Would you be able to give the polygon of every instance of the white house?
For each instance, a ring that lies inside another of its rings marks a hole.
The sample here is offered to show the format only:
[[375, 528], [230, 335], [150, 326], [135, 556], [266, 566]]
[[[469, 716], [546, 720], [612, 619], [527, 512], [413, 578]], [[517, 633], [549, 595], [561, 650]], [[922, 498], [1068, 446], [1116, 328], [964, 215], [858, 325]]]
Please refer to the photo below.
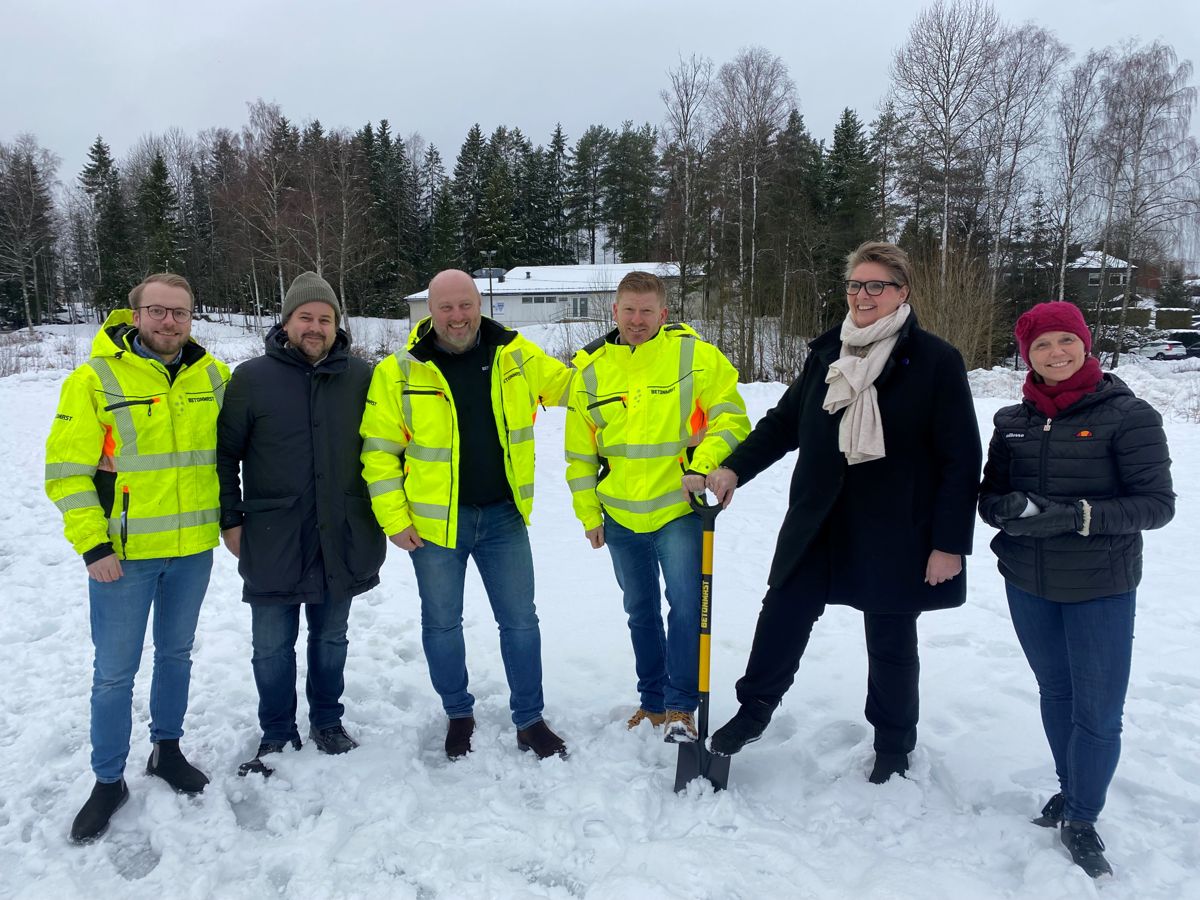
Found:
[[[583, 319], [602, 319], [610, 315], [617, 285], [624, 276], [634, 270], [651, 272], [666, 280], [669, 292], [677, 291], [679, 268], [677, 263], [632, 262], [589, 265], [518, 266], [499, 277], [474, 279], [483, 300], [483, 313], [506, 325], [519, 325]], [[406, 296], [410, 311], [410, 321], [414, 323], [428, 315], [428, 289]]]

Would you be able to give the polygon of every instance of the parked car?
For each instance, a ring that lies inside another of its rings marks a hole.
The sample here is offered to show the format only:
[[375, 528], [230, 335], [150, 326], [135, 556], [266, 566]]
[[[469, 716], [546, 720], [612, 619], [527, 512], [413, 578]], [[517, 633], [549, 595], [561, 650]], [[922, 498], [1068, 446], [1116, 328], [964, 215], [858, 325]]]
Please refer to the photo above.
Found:
[[1184, 359], [1188, 354], [1183, 344], [1177, 341], [1165, 340], [1160, 340], [1147, 343], [1133, 350], [1134, 352], [1143, 357], [1160, 360], [1177, 359]]
[[1200, 358], [1200, 343], [1194, 343], [1186, 349], [1186, 355], [1190, 358]]

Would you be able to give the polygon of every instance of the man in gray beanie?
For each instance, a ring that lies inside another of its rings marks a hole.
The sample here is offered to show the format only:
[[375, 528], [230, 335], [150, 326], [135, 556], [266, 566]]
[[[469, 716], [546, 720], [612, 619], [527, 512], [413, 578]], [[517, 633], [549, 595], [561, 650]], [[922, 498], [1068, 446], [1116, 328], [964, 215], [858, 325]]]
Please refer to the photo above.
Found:
[[238, 771], [271, 774], [262, 757], [302, 745], [297, 723], [296, 652], [301, 607], [307, 621], [307, 694], [310, 738], [322, 753], [341, 754], [358, 746], [342, 725], [348, 618], [352, 598], [376, 586], [387, 543], [372, 513], [359, 462], [362, 442], [357, 430], [371, 375], [370, 365], [350, 353], [350, 335], [340, 327], [341, 305], [329, 284], [314, 272], [304, 272], [290, 285], [282, 307], [282, 320], [266, 335], [264, 355], [239, 365], [230, 382], [218, 426], [217, 451], [222, 536], [229, 551], [238, 558], [244, 599], [251, 607], [253, 671], [259, 698], [260, 741], [255, 757]]
[[316, 272], [306, 271], [297, 276], [287, 291], [282, 305], [281, 320], [285, 324], [297, 308], [310, 302], [321, 302], [333, 308], [335, 325], [340, 325], [342, 316], [341, 305], [331, 285]]

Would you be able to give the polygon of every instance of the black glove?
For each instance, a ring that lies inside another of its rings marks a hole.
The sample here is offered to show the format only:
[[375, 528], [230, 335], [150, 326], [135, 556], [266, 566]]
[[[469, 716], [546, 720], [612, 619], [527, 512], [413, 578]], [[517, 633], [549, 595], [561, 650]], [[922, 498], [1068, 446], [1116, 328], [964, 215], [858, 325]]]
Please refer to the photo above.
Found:
[[1042, 510], [1039, 514], [1025, 518], [1019, 518], [1003, 521], [1001, 526], [1005, 533], [1016, 536], [1027, 536], [1037, 538], [1045, 538], [1080, 531], [1083, 525], [1083, 511], [1080, 501], [1063, 504], [1032, 493], [1027, 496]]
[[995, 527], [1000, 527], [1004, 521], [1017, 518], [1026, 510], [1029, 500], [1025, 493], [1018, 491], [1014, 491], [1003, 495], [987, 499], [981, 503], [981, 512], [985, 520]]

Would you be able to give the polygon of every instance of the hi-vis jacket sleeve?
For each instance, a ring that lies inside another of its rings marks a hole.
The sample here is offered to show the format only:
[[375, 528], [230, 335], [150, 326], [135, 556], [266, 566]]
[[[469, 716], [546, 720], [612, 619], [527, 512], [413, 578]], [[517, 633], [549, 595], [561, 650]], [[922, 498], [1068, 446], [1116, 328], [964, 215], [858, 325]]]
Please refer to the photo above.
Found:
[[59, 402], [46, 446], [45, 485], [46, 493], [63, 515], [65, 535], [77, 553], [82, 555], [109, 542], [107, 512], [102, 507], [94, 479], [104, 448], [106, 434], [94, 404], [98, 385], [91, 369], [81, 368], [67, 378], [61, 390]]
[[360, 458], [374, 513], [385, 534], [391, 537], [413, 524], [404, 487], [404, 452], [411, 439], [411, 433], [403, 419], [401, 400], [404, 383], [394, 357], [387, 357], [376, 366], [368, 393], [360, 428], [363, 446]]
[[596, 427], [586, 410], [579, 405], [587, 395], [581, 372], [572, 370], [573, 375], [568, 392], [569, 397], [575, 398], [575, 403], [568, 405], [564, 438], [566, 462], [566, 479], [570, 487], [574, 512], [586, 531], [603, 524], [602, 508], [596, 490], [601, 463], [597, 450]]
[[531, 345], [535, 351], [525, 365], [527, 377], [538, 393], [538, 401], [545, 406], [567, 406], [570, 393], [574, 369], [547, 354], [535, 345]]
[[714, 345], [702, 344], [706, 349], [704, 365], [706, 378], [702, 378], [696, 406], [702, 410], [706, 419], [706, 431], [704, 439], [694, 450], [688, 469], [705, 475], [719, 466], [750, 432], [751, 426], [744, 403], [738, 390], [738, 372], [726, 357]]

